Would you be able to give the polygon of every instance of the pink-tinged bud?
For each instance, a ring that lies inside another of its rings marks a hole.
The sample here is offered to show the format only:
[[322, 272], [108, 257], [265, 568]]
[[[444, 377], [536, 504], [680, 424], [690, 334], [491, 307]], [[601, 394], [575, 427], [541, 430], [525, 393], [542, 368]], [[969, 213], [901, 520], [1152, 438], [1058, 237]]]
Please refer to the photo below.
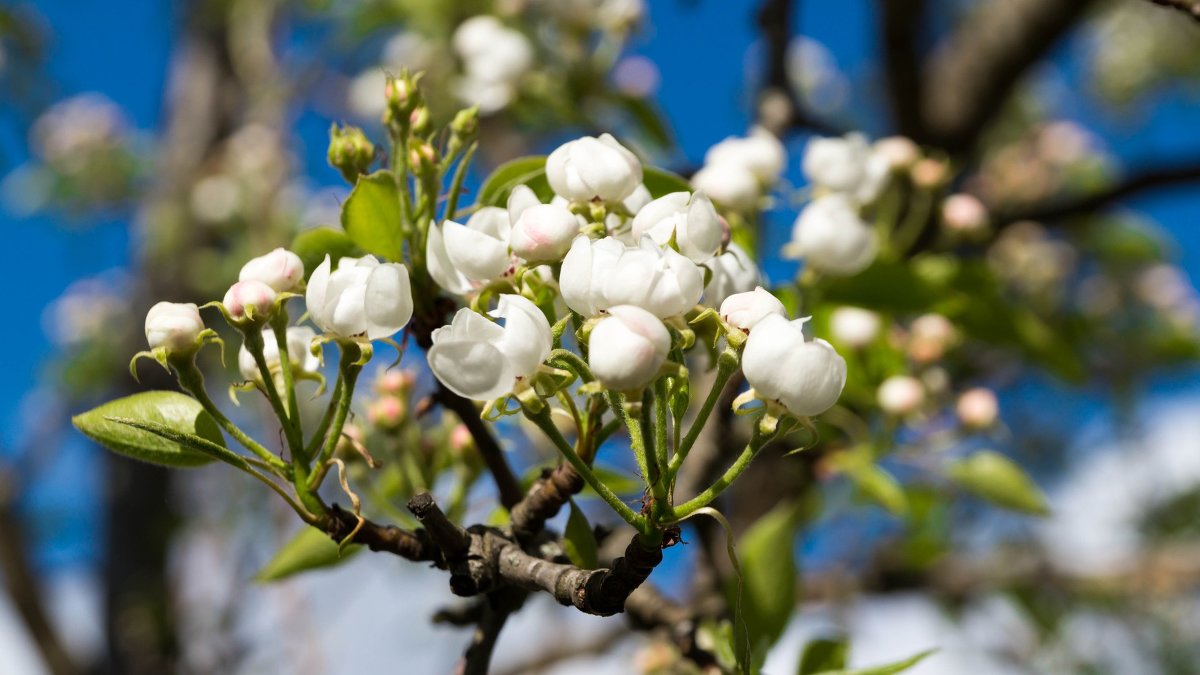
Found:
[[942, 206], [942, 221], [945, 228], [951, 232], [964, 235], [975, 235], [985, 231], [989, 223], [989, 219], [987, 209], [979, 199], [972, 195], [963, 193], [959, 193], [947, 197]]
[[537, 204], [524, 209], [512, 225], [509, 240], [512, 253], [532, 263], [546, 263], [560, 261], [571, 247], [573, 241], [579, 234], [579, 221], [566, 207], [556, 204]]
[[941, 358], [945, 352], [957, 339], [957, 331], [952, 323], [943, 316], [936, 314], [926, 314], [913, 321], [908, 349], [909, 355], [914, 361], [924, 364], [930, 363]]
[[670, 334], [660, 319], [642, 308], [629, 305], [621, 305], [608, 309], [609, 315], [598, 322], [592, 330], [589, 340], [589, 365], [597, 380], [607, 388], [618, 391], [630, 391], [642, 388], [654, 380], [665, 361], [670, 347]]
[[921, 157], [920, 148], [909, 138], [901, 136], [893, 136], [877, 140], [873, 146], [873, 152], [878, 156], [884, 159], [893, 171], [899, 171], [913, 166]]
[[147, 314], [145, 324], [145, 332], [150, 349], [156, 349], [162, 347], [170, 351], [187, 351], [195, 348], [200, 334], [205, 328], [197, 306], [191, 303], [181, 303], [159, 302], [152, 307]]
[[223, 304], [226, 310], [235, 321], [260, 320], [272, 314], [277, 293], [263, 281], [251, 280], [235, 282], [227, 292], [223, 300]]
[[949, 179], [949, 170], [945, 163], [939, 160], [930, 158], [925, 158], [916, 162], [911, 169], [911, 176], [914, 184], [923, 189], [934, 189], [943, 185]]
[[877, 400], [881, 408], [886, 412], [895, 416], [905, 416], [917, 411], [925, 401], [925, 392], [924, 387], [920, 381], [910, 376], [893, 376], [884, 381], [880, 386], [877, 392]]
[[986, 429], [992, 427], [998, 419], [999, 409], [997, 397], [991, 389], [979, 387], [971, 389], [963, 393], [959, 398], [956, 405], [956, 412], [963, 425], [970, 429]]
[[451, 431], [449, 437], [449, 443], [452, 450], [461, 453], [474, 448], [474, 439], [467, 427], [463, 424], [457, 424]]
[[277, 292], [289, 292], [295, 290], [304, 278], [304, 266], [298, 255], [284, 248], [277, 248], [270, 252], [252, 259], [243, 266], [239, 275], [239, 281], [259, 281], [269, 286]]
[[378, 375], [374, 383], [374, 389], [377, 394], [404, 397], [411, 391], [415, 383], [415, 376], [413, 372], [406, 370], [385, 370]]
[[407, 404], [400, 398], [392, 396], [386, 396], [375, 400], [368, 406], [367, 413], [368, 421], [371, 425], [384, 430], [395, 430], [404, 422], [407, 416]]
[[753, 327], [769, 315], [776, 315], [787, 318], [787, 311], [783, 304], [772, 294], [761, 287], [756, 287], [754, 291], [734, 294], [726, 298], [720, 306], [719, 313], [723, 320], [749, 334]]

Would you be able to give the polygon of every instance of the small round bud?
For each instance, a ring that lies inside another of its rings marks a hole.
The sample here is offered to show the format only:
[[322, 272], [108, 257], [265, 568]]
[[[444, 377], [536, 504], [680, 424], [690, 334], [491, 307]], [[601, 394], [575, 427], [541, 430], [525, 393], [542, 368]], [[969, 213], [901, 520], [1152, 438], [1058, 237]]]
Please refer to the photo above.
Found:
[[589, 340], [589, 366], [598, 381], [607, 388], [618, 391], [628, 391], [640, 389], [655, 379], [670, 350], [670, 334], [660, 319], [640, 307], [622, 305], [608, 309], [609, 315], [598, 322], [592, 330]]
[[348, 182], [355, 182], [358, 175], [368, 173], [375, 156], [375, 148], [361, 129], [348, 125], [340, 127], [335, 123], [330, 130], [330, 139], [328, 151], [328, 163], [339, 171]]
[[776, 315], [787, 318], [787, 310], [779, 299], [761, 287], [756, 287], [754, 291], [734, 294], [726, 298], [720, 306], [719, 313], [723, 320], [749, 334], [753, 327], [769, 315]]
[[399, 428], [407, 417], [408, 407], [403, 399], [392, 396], [386, 396], [375, 400], [368, 406], [367, 413], [368, 422], [373, 426], [388, 431], [393, 431]]
[[830, 325], [831, 333], [835, 343], [858, 349], [864, 348], [874, 342], [879, 334], [881, 327], [881, 320], [878, 314], [869, 310], [853, 307], [839, 307], [831, 314]]
[[964, 193], [952, 194], [944, 200], [942, 207], [942, 223], [947, 231], [966, 236], [974, 236], [983, 232], [987, 229], [989, 222], [987, 209], [979, 199], [972, 195]]
[[276, 295], [275, 290], [261, 281], [251, 279], [233, 284], [225, 295], [222, 303], [229, 314], [235, 321], [248, 321], [259, 320], [267, 317], [273, 312]]
[[417, 135], [425, 135], [430, 130], [431, 124], [431, 118], [429, 108], [423, 104], [413, 109], [409, 117], [411, 132]]
[[185, 351], [195, 348], [199, 335], [205, 328], [197, 306], [192, 303], [159, 302], [152, 307], [147, 314], [145, 322], [145, 332], [150, 349], [163, 347], [170, 351]]
[[460, 423], [453, 428], [449, 435], [449, 444], [451, 449], [459, 454], [470, 450], [474, 448], [474, 439], [467, 427]]
[[881, 408], [886, 412], [895, 416], [905, 416], [917, 411], [925, 401], [925, 392], [924, 387], [920, 381], [910, 376], [892, 376], [884, 381], [880, 386], [877, 392], [877, 400]]
[[940, 359], [957, 338], [957, 331], [952, 323], [945, 317], [938, 314], [926, 314], [913, 321], [908, 349], [909, 355], [916, 362], [926, 364]]
[[386, 370], [379, 373], [374, 382], [374, 391], [381, 396], [386, 395], [404, 397], [410, 393], [415, 383], [415, 374], [407, 370]]
[[921, 157], [920, 148], [909, 138], [901, 136], [893, 136], [877, 140], [873, 146], [873, 152], [886, 161], [890, 169], [894, 171], [900, 171], [913, 166]]
[[922, 189], [935, 189], [943, 185], [949, 179], [949, 170], [945, 163], [939, 160], [931, 158], [919, 159], [911, 168], [911, 177], [914, 184]]
[[536, 204], [523, 210], [513, 224], [509, 239], [510, 248], [514, 254], [532, 263], [560, 261], [571, 247], [573, 241], [579, 234], [579, 221], [566, 207], [559, 204]]
[[479, 106], [473, 106], [459, 111], [452, 120], [450, 127], [452, 134], [462, 139], [472, 138], [477, 134], [479, 126]]
[[277, 292], [287, 292], [295, 290], [304, 278], [304, 266], [298, 255], [284, 248], [277, 248], [268, 253], [250, 260], [242, 268], [239, 274], [239, 281], [246, 281], [255, 280], [264, 283]]
[[435, 170], [437, 162], [437, 153], [433, 146], [427, 143], [419, 142], [413, 142], [409, 147], [409, 160], [411, 169], [414, 173], [419, 174], [427, 173]]
[[396, 121], [407, 120], [414, 109], [421, 104], [421, 98], [418, 87], [419, 76], [413, 77], [403, 72], [399, 77], [390, 77], [386, 80], [384, 93], [386, 104], [386, 109], [384, 115], [384, 122], [390, 124]]
[[979, 387], [971, 389], [963, 393], [959, 398], [956, 405], [956, 413], [963, 425], [969, 429], [985, 429], [994, 425], [998, 419], [999, 407], [996, 395], [991, 389]]

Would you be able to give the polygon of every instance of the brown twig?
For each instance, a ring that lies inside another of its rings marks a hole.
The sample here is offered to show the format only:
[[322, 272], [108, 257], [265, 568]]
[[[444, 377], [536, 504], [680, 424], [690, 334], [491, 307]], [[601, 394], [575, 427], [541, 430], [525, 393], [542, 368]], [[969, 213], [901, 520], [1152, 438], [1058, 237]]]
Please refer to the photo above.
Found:
[[567, 502], [570, 497], [580, 492], [584, 486], [584, 481], [569, 464], [560, 463], [556, 468], [543, 471], [542, 475], [536, 480], [524, 498], [511, 509], [511, 527], [518, 541], [529, 542], [544, 529], [546, 521], [554, 517]]

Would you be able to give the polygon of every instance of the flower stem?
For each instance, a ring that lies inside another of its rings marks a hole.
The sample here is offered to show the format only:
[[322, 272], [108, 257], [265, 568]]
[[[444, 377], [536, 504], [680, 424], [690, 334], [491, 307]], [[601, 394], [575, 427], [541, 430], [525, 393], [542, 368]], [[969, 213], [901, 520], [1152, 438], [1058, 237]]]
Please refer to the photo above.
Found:
[[327, 466], [335, 450], [348, 416], [357, 377], [362, 368], [358, 362], [361, 356], [361, 348], [353, 341], [340, 341], [341, 354], [339, 366], [341, 386], [340, 395], [335, 402], [334, 414], [311, 477], [307, 477], [306, 487], [310, 491], [315, 491], [320, 485], [327, 471]]
[[462, 158], [457, 165], [452, 179], [445, 209], [443, 213], [443, 220], [455, 219], [458, 202], [467, 171], [478, 145], [478, 142], [472, 142], [467, 148]]
[[620, 416], [629, 432], [631, 447], [640, 471], [648, 488], [652, 483], [652, 474], [645, 446], [643, 433], [641, 424], [634, 416], [630, 415], [624, 404], [624, 397], [616, 392], [606, 391], [610, 405], [615, 414]]
[[622, 519], [643, 534], [648, 534], [653, 529], [646, 518], [636, 513], [626, 504], [605, 484], [599, 479], [566, 440], [554, 425], [550, 417], [548, 408], [544, 407], [536, 413], [530, 412], [528, 408], [523, 409], [525, 416], [542, 430], [556, 446], [575, 470]]
[[648, 400], [654, 405], [653, 440], [656, 478], [652, 486], [652, 492], [655, 502], [655, 513], [667, 509], [669, 505], [669, 493], [668, 489], [669, 477], [667, 471], [669, 459], [667, 416], [669, 401], [667, 382], [665, 378], [659, 378], [654, 387], [654, 396]]
[[283, 428], [285, 437], [290, 451], [294, 456], [303, 453], [303, 446], [298, 427], [294, 424], [295, 420], [289, 417], [278, 391], [264, 355], [264, 341], [262, 329], [256, 326], [252, 326], [243, 331], [246, 347], [253, 357], [259, 370], [259, 378], [263, 385], [265, 393], [275, 414]]
[[668, 465], [667, 471], [673, 483], [682, 463], [697, 440], [730, 378], [737, 368], [739, 359], [734, 351], [728, 349], [718, 357], [716, 379], [696, 417]]
[[777, 430], [767, 434], [762, 433], [757, 423], [754, 427], [754, 432], [750, 442], [727, 471], [708, 488], [690, 500], [672, 509], [668, 516], [671, 521], [679, 521], [689, 516], [698, 510], [707, 506], [713, 501], [748, 468], [753, 459], [766, 443], [777, 435]]
[[270, 465], [274, 471], [280, 475], [286, 475], [289, 467], [287, 463], [250, 437], [225, 416], [209, 397], [204, 386], [204, 376], [192, 361], [181, 364], [174, 362], [176, 376], [182, 388], [192, 395], [223, 429], [246, 448]]
[[278, 315], [272, 322], [272, 327], [278, 350], [289, 421], [295, 428], [298, 441], [297, 454], [301, 456], [306, 463], [310, 457], [304, 454], [303, 433], [294, 378], [287, 339], [288, 317], [285, 309], [281, 307]]

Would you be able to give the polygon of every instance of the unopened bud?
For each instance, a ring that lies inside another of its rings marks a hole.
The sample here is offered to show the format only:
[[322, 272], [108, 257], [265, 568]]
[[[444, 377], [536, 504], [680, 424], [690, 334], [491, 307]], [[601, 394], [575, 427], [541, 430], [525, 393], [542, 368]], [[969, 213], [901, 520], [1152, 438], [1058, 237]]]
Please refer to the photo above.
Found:
[[959, 398], [956, 405], [956, 413], [964, 426], [970, 429], [985, 429], [994, 425], [998, 418], [999, 409], [996, 395], [991, 389], [979, 387], [971, 389], [963, 393]]
[[238, 323], [263, 321], [273, 313], [275, 299], [277, 294], [271, 287], [260, 281], [251, 279], [244, 281], [240, 281], [232, 285], [225, 295], [222, 303], [231, 318]]
[[415, 376], [411, 371], [403, 370], [385, 370], [378, 375], [374, 383], [374, 389], [377, 394], [404, 397], [411, 391], [415, 382]]
[[411, 171], [415, 174], [422, 175], [434, 171], [437, 163], [437, 154], [432, 145], [422, 142], [413, 142], [409, 148], [409, 159]]
[[917, 161], [910, 170], [913, 183], [917, 186], [924, 189], [935, 189], [942, 186], [947, 180], [949, 176], [948, 168], [944, 162], [936, 159], [926, 158]]
[[421, 75], [412, 76], [403, 71], [399, 77], [389, 77], [385, 84], [385, 96], [386, 108], [383, 121], [390, 126], [394, 123], [409, 120], [411, 113], [420, 105], [422, 101], [418, 86]]
[[452, 134], [464, 140], [472, 138], [477, 134], [479, 125], [479, 106], [474, 106], [459, 111], [452, 120], [450, 127]]
[[910, 376], [893, 376], [884, 381], [880, 386], [877, 393], [877, 400], [881, 408], [887, 413], [897, 416], [905, 416], [917, 411], [923, 403], [925, 398], [925, 392], [924, 387], [920, 381]]
[[328, 161], [330, 165], [339, 170], [345, 179], [352, 183], [356, 182], [358, 175], [367, 173], [375, 157], [375, 147], [367, 138], [361, 129], [349, 125], [340, 127], [335, 123], [330, 130], [330, 141], [328, 151]]
[[384, 396], [374, 401], [368, 406], [367, 413], [368, 421], [371, 425], [387, 431], [397, 430], [403, 423], [407, 416], [407, 405], [403, 399], [392, 396]]
[[420, 105], [413, 109], [409, 116], [410, 128], [412, 133], [418, 135], [423, 135], [427, 134], [431, 126], [431, 118], [429, 108], [424, 105]]
[[942, 206], [942, 221], [946, 231], [959, 235], [969, 237], [976, 236], [982, 233], [987, 229], [989, 220], [987, 209], [980, 200], [972, 195], [964, 193], [957, 193], [946, 198]]

